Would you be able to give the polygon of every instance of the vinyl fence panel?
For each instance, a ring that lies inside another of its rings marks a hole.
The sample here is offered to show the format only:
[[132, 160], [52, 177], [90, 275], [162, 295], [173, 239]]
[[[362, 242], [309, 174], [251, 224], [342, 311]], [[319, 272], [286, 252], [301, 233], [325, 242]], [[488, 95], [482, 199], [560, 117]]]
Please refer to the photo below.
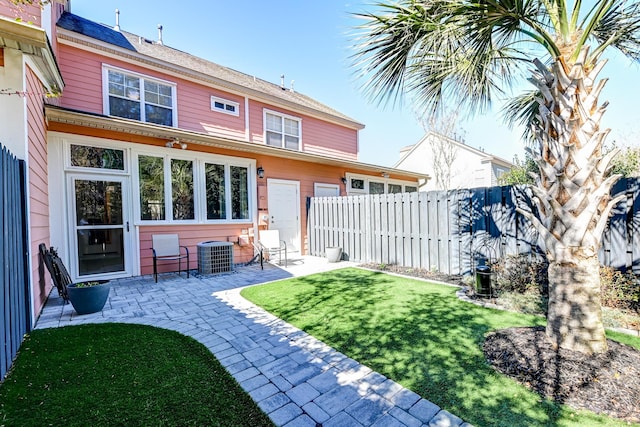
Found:
[[[538, 234], [523, 214], [516, 207], [531, 212], [537, 212], [531, 191], [527, 186], [497, 187], [413, 193], [314, 198], [309, 205], [309, 254], [323, 257], [326, 246], [343, 246], [345, 257], [352, 261], [366, 263], [396, 264], [408, 267], [435, 270], [449, 274], [470, 274], [478, 263], [508, 255], [527, 254], [541, 257], [543, 253], [538, 244]], [[602, 263], [620, 269], [631, 269], [640, 275], [640, 179], [620, 180], [612, 191], [613, 195], [623, 193], [628, 197], [614, 209], [605, 234], [600, 255]]]
[[26, 222], [25, 177], [24, 162], [15, 158], [7, 149], [0, 145], [0, 225], [1, 229], [0, 238], [0, 318], [2, 322], [0, 326], [0, 381], [4, 378], [11, 366], [21, 344], [25, 334], [31, 330], [30, 317], [30, 302], [28, 290], [28, 256], [26, 236]]

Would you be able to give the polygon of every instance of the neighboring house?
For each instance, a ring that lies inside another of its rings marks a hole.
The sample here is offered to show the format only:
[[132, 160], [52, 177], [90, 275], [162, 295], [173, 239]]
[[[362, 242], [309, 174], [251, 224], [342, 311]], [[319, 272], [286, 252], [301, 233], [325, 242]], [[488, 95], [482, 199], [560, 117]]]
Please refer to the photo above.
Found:
[[38, 315], [51, 289], [50, 279], [43, 271], [37, 248], [40, 242], [57, 247], [74, 280], [115, 278], [152, 273], [151, 235], [158, 233], [177, 233], [192, 252], [190, 268], [197, 268], [197, 243], [207, 240], [233, 242], [234, 263], [247, 262], [255, 255], [251, 241], [261, 228], [279, 229], [290, 250], [305, 254], [307, 197], [416, 190], [421, 174], [358, 162], [358, 132], [365, 126], [301, 93], [210, 62], [164, 45], [161, 39], [154, 41], [72, 15], [69, 0], [55, 0], [41, 8], [0, 2], [0, 87], [1, 143], [26, 163], [28, 187], [27, 206], [30, 276], [34, 317]]
[[[400, 159], [393, 168], [412, 171], [429, 175], [431, 178], [426, 181], [422, 180], [420, 184], [420, 191], [427, 191], [449, 189], [488, 187], [498, 185], [498, 178], [511, 169], [515, 165], [505, 160], [469, 146], [461, 142], [429, 131], [418, 143], [402, 148], [400, 152]], [[436, 178], [437, 173], [434, 165], [436, 153], [434, 150], [445, 150], [450, 160], [444, 168], [447, 172], [448, 184], [447, 188], [439, 188]]]

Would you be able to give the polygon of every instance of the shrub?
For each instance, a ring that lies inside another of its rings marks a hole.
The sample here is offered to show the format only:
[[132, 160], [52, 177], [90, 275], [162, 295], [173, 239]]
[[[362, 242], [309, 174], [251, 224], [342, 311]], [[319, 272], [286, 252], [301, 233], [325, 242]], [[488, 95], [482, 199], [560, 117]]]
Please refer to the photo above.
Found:
[[640, 312], [640, 285], [634, 274], [630, 272], [623, 273], [610, 267], [600, 267], [601, 291], [601, 304], [606, 307]]
[[535, 293], [544, 296], [548, 295], [548, 280], [547, 276], [548, 264], [546, 261], [538, 260], [533, 258], [529, 255], [509, 255], [502, 258], [493, 264], [492, 268], [495, 273], [495, 280], [493, 284], [495, 294], [499, 296], [504, 293], [509, 292], [525, 294], [526, 293]]

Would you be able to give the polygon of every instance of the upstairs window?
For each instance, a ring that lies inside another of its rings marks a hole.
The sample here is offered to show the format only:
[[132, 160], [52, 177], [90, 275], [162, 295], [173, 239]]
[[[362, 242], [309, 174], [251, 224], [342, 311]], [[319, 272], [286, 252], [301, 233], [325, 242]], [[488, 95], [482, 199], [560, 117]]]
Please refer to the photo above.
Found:
[[211, 96], [211, 107], [212, 111], [222, 112], [223, 113], [232, 115], [237, 116], [239, 115], [239, 103], [223, 99], [215, 96]]
[[299, 118], [283, 115], [278, 113], [265, 111], [265, 140], [267, 145], [295, 150], [300, 150], [300, 144], [301, 122]]
[[105, 93], [105, 111], [108, 115], [168, 126], [174, 126], [175, 120], [175, 85], [140, 75], [110, 68], [105, 68], [104, 77], [106, 84]]

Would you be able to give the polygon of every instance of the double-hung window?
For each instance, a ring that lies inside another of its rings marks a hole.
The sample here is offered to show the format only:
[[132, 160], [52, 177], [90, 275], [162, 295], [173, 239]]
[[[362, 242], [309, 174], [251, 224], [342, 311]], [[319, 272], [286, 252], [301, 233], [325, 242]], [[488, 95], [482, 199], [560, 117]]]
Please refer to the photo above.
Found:
[[281, 114], [271, 111], [265, 111], [265, 140], [267, 145], [295, 150], [300, 150], [301, 126], [301, 119]]
[[109, 115], [168, 126], [174, 126], [176, 109], [175, 102], [176, 98], [174, 84], [123, 70], [104, 67], [105, 93], [105, 113]]

